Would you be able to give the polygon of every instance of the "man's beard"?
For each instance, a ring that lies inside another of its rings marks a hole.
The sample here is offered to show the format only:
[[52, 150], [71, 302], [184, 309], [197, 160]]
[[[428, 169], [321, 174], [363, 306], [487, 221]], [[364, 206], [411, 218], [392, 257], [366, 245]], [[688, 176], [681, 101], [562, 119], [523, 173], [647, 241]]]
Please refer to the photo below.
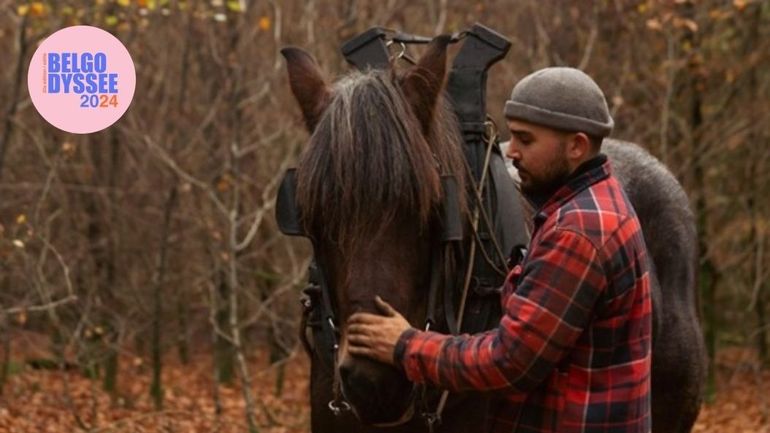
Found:
[[562, 154], [549, 165], [547, 171], [541, 175], [535, 176], [530, 172], [517, 166], [519, 170], [521, 179], [521, 191], [535, 204], [539, 206], [543, 204], [559, 189], [565, 184], [570, 174], [568, 163], [566, 157]]

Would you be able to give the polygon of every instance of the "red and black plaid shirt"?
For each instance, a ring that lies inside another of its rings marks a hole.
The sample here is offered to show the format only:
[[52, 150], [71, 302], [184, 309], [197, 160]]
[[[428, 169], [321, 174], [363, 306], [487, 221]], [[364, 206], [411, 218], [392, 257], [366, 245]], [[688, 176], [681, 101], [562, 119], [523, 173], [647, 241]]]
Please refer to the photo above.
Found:
[[493, 432], [649, 432], [651, 428], [650, 409], [651, 315], [649, 258], [637, 217], [604, 156], [600, 155], [582, 166], [540, 209], [535, 218], [535, 227], [528, 255], [508, 276], [501, 295], [504, 314], [496, 329], [477, 335], [452, 336], [412, 329], [402, 335], [396, 348], [396, 358], [412, 382], [431, 384], [454, 391], [477, 390], [497, 391], [504, 396], [504, 403], [490, 416]]

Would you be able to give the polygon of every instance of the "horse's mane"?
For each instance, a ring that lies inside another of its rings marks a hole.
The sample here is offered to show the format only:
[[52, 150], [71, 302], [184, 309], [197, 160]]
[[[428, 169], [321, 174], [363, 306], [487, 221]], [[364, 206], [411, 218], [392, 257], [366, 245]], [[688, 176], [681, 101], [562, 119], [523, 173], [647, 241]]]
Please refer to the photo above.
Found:
[[392, 71], [351, 72], [336, 83], [329, 104], [321, 118], [299, 163], [297, 204], [304, 217], [304, 224], [309, 233], [322, 233], [345, 249], [363, 240], [370, 240], [397, 218], [411, 217], [424, 229], [442, 201], [441, 174], [453, 174], [457, 179], [462, 208], [464, 211], [465, 169], [457, 120], [448, 102], [443, 96], [439, 98], [427, 139], [423, 136], [421, 126]]

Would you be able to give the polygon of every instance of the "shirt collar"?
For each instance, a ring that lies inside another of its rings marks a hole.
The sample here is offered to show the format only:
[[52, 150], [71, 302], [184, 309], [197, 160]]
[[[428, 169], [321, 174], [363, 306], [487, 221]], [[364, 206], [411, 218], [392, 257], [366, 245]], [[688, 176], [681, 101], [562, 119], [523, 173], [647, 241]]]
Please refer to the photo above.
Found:
[[535, 225], [536, 227], [543, 223], [547, 217], [577, 194], [594, 184], [608, 177], [611, 173], [610, 165], [605, 154], [600, 154], [581, 164], [567, 179], [564, 185], [561, 187], [540, 206], [535, 216]]

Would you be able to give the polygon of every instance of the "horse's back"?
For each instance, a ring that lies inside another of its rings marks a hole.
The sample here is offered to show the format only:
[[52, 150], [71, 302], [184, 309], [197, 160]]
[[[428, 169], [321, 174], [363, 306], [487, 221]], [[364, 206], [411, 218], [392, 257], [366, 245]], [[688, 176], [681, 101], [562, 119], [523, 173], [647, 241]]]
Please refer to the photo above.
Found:
[[608, 155], [615, 175], [621, 183], [640, 220], [645, 240], [654, 264], [653, 293], [654, 325], [652, 375], [653, 432], [690, 432], [699, 410], [706, 371], [705, 349], [697, 313], [697, 236], [694, 217], [685, 192], [673, 174], [658, 160], [636, 144], [606, 138], [602, 147], [603, 152]]

